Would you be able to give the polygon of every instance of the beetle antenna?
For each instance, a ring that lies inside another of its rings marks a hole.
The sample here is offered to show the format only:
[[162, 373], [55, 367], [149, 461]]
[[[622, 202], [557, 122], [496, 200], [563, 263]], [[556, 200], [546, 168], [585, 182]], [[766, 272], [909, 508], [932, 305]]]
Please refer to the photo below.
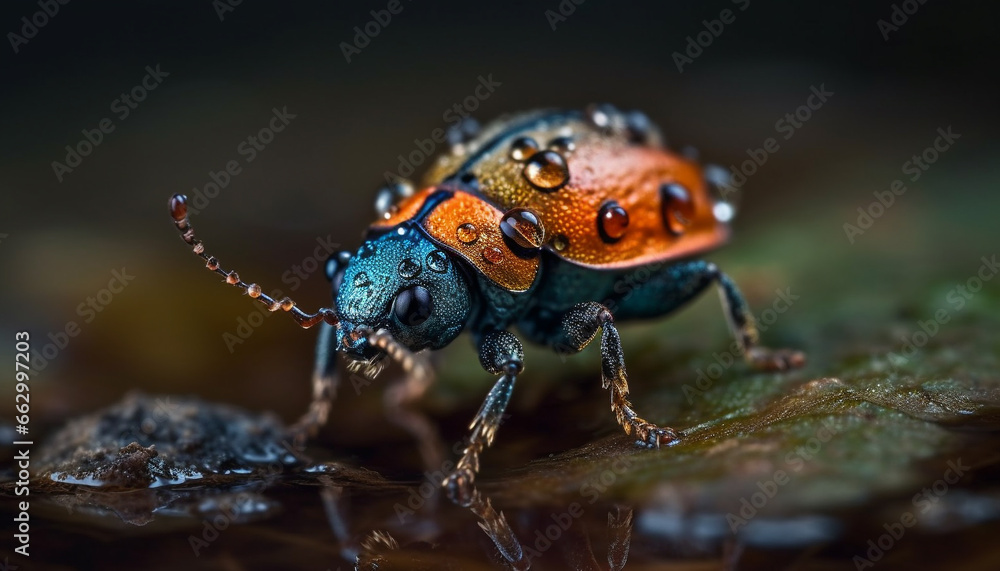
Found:
[[185, 242], [191, 246], [194, 253], [204, 259], [208, 269], [224, 277], [226, 282], [243, 290], [247, 295], [263, 304], [272, 312], [280, 309], [286, 312], [303, 328], [309, 328], [321, 322], [336, 326], [338, 319], [335, 312], [329, 308], [320, 308], [317, 312], [312, 314], [304, 312], [297, 307], [294, 301], [287, 296], [280, 300], [276, 300], [264, 293], [259, 285], [242, 281], [236, 271], [227, 271], [221, 268], [217, 258], [207, 254], [203, 243], [195, 238], [193, 227], [189, 224], [187, 209], [187, 196], [180, 194], [175, 194], [170, 198], [169, 203], [170, 212], [176, 226]]

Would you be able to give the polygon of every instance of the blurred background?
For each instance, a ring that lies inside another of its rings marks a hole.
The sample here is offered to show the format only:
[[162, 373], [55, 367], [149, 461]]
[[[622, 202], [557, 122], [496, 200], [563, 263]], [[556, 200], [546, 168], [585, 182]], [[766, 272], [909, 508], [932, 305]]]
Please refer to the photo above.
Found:
[[[256, 308], [206, 270], [180, 241], [166, 210], [171, 193], [214, 193], [191, 221], [212, 254], [247, 280], [282, 290], [307, 309], [330, 303], [318, 248], [332, 242], [354, 250], [373, 214], [374, 191], [405, 159], [419, 174], [428, 163], [425, 139], [453, 122], [456, 105], [483, 123], [505, 113], [544, 107], [581, 108], [594, 101], [644, 111], [661, 127], [671, 148], [696, 147], [703, 160], [747, 173], [731, 245], [710, 257], [733, 274], [759, 312], [788, 284], [803, 298], [769, 335], [772, 343], [802, 346], [817, 353], [805, 380], [835, 375], [827, 367], [843, 355], [823, 348], [839, 314], [869, 319], [865, 337], [893, 349], [894, 330], [879, 324], [878, 316], [923, 318], [1000, 247], [997, 79], [996, 7], [976, 1], [779, 3], [756, 0], [701, 2], [409, 2], [354, 2], [203, 2], [69, 3], [28, 25], [43, 2], [5, 2], [1, 22], [9, 44], [0, 50], [2, 65], [0, 163], [0, 339], [0, 363], [13, 361], [13, 332], [30, 329], [36, 356], [32, 385], [32, 421], [40, 431], [120, 399], [128, 391], [197, 395], [295, 419], [308, 402], [314, 336], [281, 317], [238, 331]], [[675, 391], [730, 342], [713, 294], [661, 329], [668, 338], [652, 356], [677, 351], [705, 359], [670, 369]], [[379, 395], [344, 390], [330, 429], [321, 436], [330, 457], [348, 453], [361, 463], [379, 438], [408, 442], [398, 429], [378, 427]], [[473, 388], [429, 397], [447, 437], [454, 440], [488, 388], [469, 343], [464, 338], [444, 353], [442, 375]], [[511, 457], [508, 468], [588, 442], [594, 430], [526, 450], [500, 435], [498, 458]], [[542, 398], [525, 377], [511, 435], [536, 429], [530, 410]], [[559, 360], [534, 350], [527, 368], [544, 384], [559, 379]], [[418, 474], [418, 455], [409, 447], [397, 462], [374, 467], [400, 477]], [[869, 206], [898, 178], [907, 187], [884, 212]], [[586, 396], [608, 434], [614, 427], [599, 388]], [[743, 166], [771, 137], [777, 146], [762, 165]], [[593, 352], [572, 370], [597, 385]], [[286, 118], [280, 131], [264, 134], [277, 110]], [[9, 425], [13, 406], [2, 405], [0, 416]], [[87, 152], [77, 164], [66, 146]], [[986, 300], [996, 300], [996, 282], [988, 284]], [[217, 195], [209, 184], [229, 178]], [[233, 161], [239, 174], [221, 175]]]

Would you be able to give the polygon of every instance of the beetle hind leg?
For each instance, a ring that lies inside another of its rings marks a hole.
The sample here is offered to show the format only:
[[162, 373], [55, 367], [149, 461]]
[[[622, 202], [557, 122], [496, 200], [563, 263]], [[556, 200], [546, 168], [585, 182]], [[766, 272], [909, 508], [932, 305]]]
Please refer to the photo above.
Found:
[[721, 298], [730, 328], [743, 351], [745, 360], [755, 369], [767, 371], [778, 371], [799, 368], [805, 364], [806, 357], [802, 351], [781, 348], [773, 349], [760, 345], [759, 333], [753, 316], [746, 301], [733, 281], [713, 264], [707, 264], [708, 273], [718, 284]]

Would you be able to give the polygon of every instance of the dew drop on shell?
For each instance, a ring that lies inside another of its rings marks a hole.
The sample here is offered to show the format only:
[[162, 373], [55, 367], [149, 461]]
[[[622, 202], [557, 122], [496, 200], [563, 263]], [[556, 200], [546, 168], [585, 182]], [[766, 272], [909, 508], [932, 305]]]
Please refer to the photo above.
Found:
[[464, 244], [473, 244], [479, 237], [479, 230], [473, 223], [463, 223], [456, 229], [456, 236], [458, 240]]
[[602, 239], [606, 242], [615, 242], [623, 237], [629, 224], [629, 217], [627, 211], [615, 201], [611, 201], [604, 204], [599, 211], [598, 220], [598, 225]]
[[629, 142], [639, 144], [649, 142], [652, 134], [655, 128], [649, 118], [643, 113], [639, 111], [631, 111], [625, 115], [625, 130], [626, 136]]
[[495, 247], [489, 247], [484, 249], [482, 254], [484, 259], [488, 262], [494, 264], [502, 262], [504, 257], [503, 251], [499, 248]]
[[358, 254], [358, 258], [367, 258], [372, 256], [376, 254], [376, 249], [375, 245], [369, 242], [365, 242], [360, 248]]
[[534, 154], [526, 163], [522, 174], [534, 187], [547, 192], [556, 191], [567, 183], [569, 179], [569, 170], [564, 158], [558, 152], [546, 150]]
[[510, 158], [516, 161], [525, 161], [539, 151], [539, 145], [535, 140], [529, 137], [520, 137], [512, 141], [509, 154]]
[[500, 228], [504, 235], [520, 246], [527, 249], [539, 249], [544, 241], [544, 229], [540, 219], [533, 211], [523, 208], [513, 208], [504, 214], [500, 223]]
[[683, 185], [675, 182], [663, 184], [660, 188], [664, 222], [671, 233], [678, 236], [684, 233], [693, 220], [694, 216], [694, 205], [689, 192]]
[[559, 234], [553, 237], [552, 246], [556, 251], [560, 252], [564, 251], [568, 248], [569, 244], [568, 238], [561, 234]]
[[407, 279], [413, 278], [420, 274], [422, 268], [421, 264], [412, 258], [405, 258], [398, 265], [397, 270], [400, 276]]
[[431, 271], [439, 273], [445, 273], [448, 269], [449, 262], [446, 254], [440, 250], [434, 250], [427, 255], [425, 261], [426, 265]]
[[551, 139], [547, 146], [548, 149], [560, 153], [567, 153], [575, 150], [576, 146], [575, 142], [571, 136], [561, 136]]

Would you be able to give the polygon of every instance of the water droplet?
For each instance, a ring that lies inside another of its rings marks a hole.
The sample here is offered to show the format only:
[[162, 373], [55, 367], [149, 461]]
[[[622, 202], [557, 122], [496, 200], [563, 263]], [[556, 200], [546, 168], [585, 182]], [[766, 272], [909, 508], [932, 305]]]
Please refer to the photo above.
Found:
[[432, 271], [439, 273], [444, 273], [448, 270], [449, 262], [447, 254], [440, 250], [435, 250], [426, 255], [426, 266]]
[[566, 236], [559, 234], [554, 237], [552, 241], [552, 245], [555, 250], [561, 252], [567, 249], [569, 245], [568, 239]]
[[248, 286], [247, 291], [248, 295], [252, 298], [258, 298], [261, 294], [261, 287], [257, 284], [252, 284]]
[[509, 155], [511, 159], [518, 161], [524, 161], [528, 159], [539, 150], [539, 145], [535, 140], [529, 137], [519, 137], [512, 142], [511, 145]]
[[661, 185], [660, 189], [661, 193], [662, 209], [665, 224], [670, 232], [678, 236], [684, 233], [694, 218], [694, 206], [689, 191], [682, 185], [675, 182]]
[[372, 284], [370, 280], [365, 272], [360, 272], [354, 276], [353, 283], [354, 287], [367, 287]]
[[575, 142], [571, 136], [561, 136], [550, 140], [547, 146], [548, 149], [560, 153], [567, 153], [575, 150], [576, 146]]
[[218, 260], [214, 257], [210, 257], [206, 262], [206, 266], [209, 270], [214, 271], [218, 269], [219, 265]]
[[454, 146], [463, 144], [473, 139], [480, 131], [480, 124], [474, 118], [467, 117], [447, 130], [446, 139], [449, 145]]
[[359, 248], [358, 255], [359, 258], [367, 258], [373, 256], [376, 252], [376, 248], [374, 244], [370, 242], [366, 242]]
[[465, 244], [472, 244], [479, 238], [479, 232], [475, 225], [471, 223], [464, 223], [458, 227], [456, 231], [456, 236], [459, 241]]
[[718, 165], [706, 165], [703, 170], [707, 189], [713, 203], [713, 214], [718, 221], [726, 223], [735, 217], [740, 196], [740, 190], [738, 186], [734, 185], [730, 171]]
[[403, 179], [387, 184], [379, 189], [376, 195], [375, 206], [376, 213], [381, 217], [387, 219], [394, 215], [398, 209], [397, 205], [401, 199], [411, 196], [415, 192], [412, 183]]
[[483, 252], [483, 258], [488, 262], [494, 264], [499, 263], [503, 261], [504, 255], [502, 250], [496, 247], [487, 247]]
[[588, 106], [586, 111], [587, 117], [592, 124], [601, 129], [609, 129], [612, 125], [613, 117], [618, 113], [616, 108], [609, 104], [597, 104]]
[[639, 111], [630, 111], [625, 118], [625, 131], [628, 141], [634, 143], [645, 143], [650, 141], [653, 132], [655, 128], [649, 118], [643, 113]]
[[226, 283], [233, 285], [237, 284], [240, 280], [238, 273], [233, 271], [226, 275]]
[[606, 242], [615, 242], [623, 237], [629, 224], [629, 217], [627, 211], [615, 201], [611, 201], [604, 204], [599, 211], [598, 220], [598, 225], [602, 239]]
[[401, 277], [408, 279], [416, 277], [422, 269], [421, 264], [412, 258], [405, 258], [398, 264], [397, 271]]
[[719, 222], [726, 223], [732, 220], [735, 214], [735, 211], [730, 203], [724, 202], [719, 202], [714, 204], [713, 209], [713, 215]]
[[204, 247], [203, 243], [199, 241], [197, 241], [193, 244], [192, 249], [194, 253], [199, 255], [203, 253], [205, 248]]
[[700, 159], [700, 151], [695, 147], [691, 145], [686, 145], [680, 149], [680, 153], [684, 158], [690, 161], [694, 162], [698, 162]]
[[377, 192], [374, 206], [377, 215], [385, 217], [395, 205], [395, 196], [392, 190], [388, 187], [384, 187]]
[[500, 228], [504, 235], [523, 248], [532, 249], [539, 249], [544, 241], [544, 229], [540, 220], [534, 212], [523, 208], [515, 208], [506, 212], [501, 219]]
[[556, 191], [567, 183], [569, 179], [569, 170], [564, 158], [557, 152], [548, 150], [536, 153], [529, 159], [524, 168], [523, 175], [532, 185], [541, 190], [549, 192]]

